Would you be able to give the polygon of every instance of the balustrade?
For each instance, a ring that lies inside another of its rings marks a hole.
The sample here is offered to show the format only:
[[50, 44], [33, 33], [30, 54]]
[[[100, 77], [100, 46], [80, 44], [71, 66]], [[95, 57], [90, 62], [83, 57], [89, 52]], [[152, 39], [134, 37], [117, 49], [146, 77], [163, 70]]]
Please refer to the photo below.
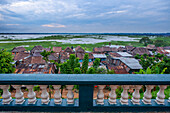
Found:
[[[131, 109], [136, 109], [135, 106], [142, 107], [140, 108], [141, 110], [142, 111], [146, 111], [150, 109], [146, 109], [148, 107], [153, 109], [153, 108], [159, 111], [159, 109], [157, 108], [162, 107], [160, 111], [170, 111], [170, 97], [165, 99], [165, 95], [164, 90], [168, 87], [169, 83], [170, 82], [163, 83], [159, 85], [155, 82], [156, 83], [148, 82], [152, 84], [144, 84], [145, 82], [140, 83], [136, 82], [137, 83], [129, 82], [117, 83], [117, 81], [107, 82], [104, 84], [110, 84], [110, 88], [109, 96], [110, 97], [106, 98], [104, 91], [104, 90], [109, 91], [105, 89], [106, 85], [103, 84], [105, 83], [100, 82], [98, 86], [98, 88], [97, 99], [94, 100], [93, 98], [85, 97], [85, 94], [89, 91], [87, 91], [89, 86], [89, 88], [94, 87], [94, 85], [99, 82], [94, 82], [87, 81], [85, 85], [82, 80], [82, 85], [81, 82], [67, 82], [63, 84], [62, 82], [52, 82], [54, 81], [46, 82], [35, 82], [35, 81], [28, 83], [24, 82], [20, 83], [21, 82], [14, 82], [12, 81], [9, 83], [0, 80], [1, 82], [0, 88], [3, 90], [2, 99], [0, 99], [0, 109], [5, 109], [5, 105], [9, 106], [9, 109], [13, 109], [10, 107], [17, 107], [17, 105], [25, 107], [28, 106], [33, 106], [33, 110], [36, 106], [41, 106], [41, 109], [44, 105], [44, 110], [45, 110], [49, 107], [51, 107], [51, 111], [53, 109], [58, 109], [53, 106], [57, 106], [59, 110], [61, 107], [63, 111], [70, 111], [66, 109], [72, 109], [70, 107], [66, 108], [66, 106], [71, 106], [76, 109], [80, 109], [77, 111], [81, 111], [81, 109], [79, 108], [86, 109], [82, 111], [96, 111], [92, 109], [100, 109], [98, 108], [104, 109], [108, 107], [111, 111], [113, 106], [115, 110], [119, 108], [117, 108], [118, 105], [120, 110], [116, 110], [116, 111], [127, 110], [128, 108], [123, 106], [128, 106], [130, 110]], [[70, 85], [75, 83], [76, 85], [80, 84], [80, 88], [84, 88], [87, 90], [80, 90], [84, 92], [83, 94], [83, 98], [81, 98], [80, 92], [79, 95], [79, 99], [75, 99], [73, 91], [74, 85]], [[36, 98], [36, 94], [34, 90], [33, 90], [35, 85], [40, 83], [43, 85], [39, 85], [41, 90], [41, 98], [39, 99]], [[61, 90], [60, 89], [62, 85], [66, 85], [67, 93], [67, 97], [66, 99], [62, 98]], [[52, 85], [54, 89], [54, 99], [50, 98], [51, 97], [47, 89], [47, 85]], [[159, 87], [159, 91], [156, 98], [152, 100], [152, 94], [153, 88], [158, 86]], [[10, 86], [9, 84], [13, 85], [10, 85], [16, 89], [15, 97], [16, 98], [12, 99], [11, 94], [9, 90]], [[27, 91], [21, 92], [24, 90], [21, 90], [22, 85], [25, 85], [28, 90], [28, 96], [27, 94], [28, 99], [24, 97], [24, 93]], [[83, 108], [83, 107], [82, 101], [84, 100], [87, 102], [89, 102], [89, 107], [87, 103], [85, 107], [86, 108]], [[140, 90], [141, 88], [145, 89], [144, 93], [143, 98], [141, 97]], [[118, 87], [120, 93], [120, 86], [122, 89], [121, 95], [117, 93]], [[132, 97], [133, 98], [130, 98], [129, 93], [131, 91]], [[27, 108], [27, 112], [31, 109]], [[87, 83], [91, 83], [90, 84], [86, 86]], [[130, 89], [134, 89], [132, 90], [128, 90]], [[143, 107], [145, 109], [141, 109]], [[105, 76], [107, 75], [102, 75]], [[169, 94], [170, 96], [170, 91]], [[120, 97], [117, 96], [119, 95]], [[81, 101], [80, 103], [78, 102]], [[101, 110], [96, 110], [99, 111]]]

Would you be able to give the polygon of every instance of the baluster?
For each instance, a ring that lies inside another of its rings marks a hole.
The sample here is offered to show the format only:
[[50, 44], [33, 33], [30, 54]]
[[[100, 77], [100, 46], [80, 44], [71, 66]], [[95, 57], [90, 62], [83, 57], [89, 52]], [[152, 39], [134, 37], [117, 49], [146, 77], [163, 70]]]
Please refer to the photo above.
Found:
[[116, 104], [116, 95], [115, 90], [117, 89], [118, 85], [110, 85], [111, 91], [109, 95], [109, 103], [112, 104]]
[[53, 86], [55, 90], [54, 98], [56, 98], [54, 100], [55, 104], [61, 104], [62, 100], [60, 91], [61, 85], [53, 85]]
[[143, 100], [142, 100], [144, 104], [151, 104], [151, 100], [152, 96], [151, 91], [154, 87], [154, 85], [145, 85], [146, 89], [145, 93], [144, 94]]
[[7, 90], [9, 89], [9, 85], [1, 85], [1, 89], [3, 90], [3, 95], [2, 96], [3, 100], [3, 104], [10, 104], [11, 100], [12, 102], [11, 93]]
[[36, 99], [36, 94], [33, 90], [34, 85], [26, 85], [26, 87], [27, 87], [29, 91], [28, 92], [28, 104], [35, 104], [37, 100]]
[[128, 94], [127, 90], [129, 89], [129, 85], [122, 85], [123, 91], [121, 94], [121, 99], [120, 100], [121, 104], [125, 104], [128, 105]]
[[104, 103], [104, 95], [103, 90], [105, 86], [106, 85], [98, 85], [98, 89], [99, 89], [97, 96], [97, 104], [99, 104], [103, 105]]
[[23, 85], [13, 85], [13, 86], [16, 90], [16, 94], [15, 95], [16, 99], [16, 103], [14, 104], [23, 104], [25, 100], [24, 99], [23, 92], [21, 90], [21, 86]]
[[135, 104], [140, 104], [140, 95], [139, 90], [141, 89], [142, 85], [135, 85], [134, 88], [135, 90], [132, 95], [133, 96], [132, 99], [132, 103]]
[[67, 89], [68, 89], [67, 98], [67, 104], [74, 104], [74, 95], [72, 90], [74, 86], [75, 85], [66, 85]]
[[170, 96], [168, 101], [169, 103], [170, 101]]
[[49, 97], [49, 95], [47, 91], [47, 85], [39, 85], [42, 90], [41, 99], [41, 103], [44, 104], [48, 104], [50, 102]]
[[167, 85], [159, 85], [159, 89], [160, 88], [158, 93], [157, 94], [156, 100], [155, 100], [157, 104], [164, 104], [164, 100], [165, 96], [164, 91], [167, 87]]

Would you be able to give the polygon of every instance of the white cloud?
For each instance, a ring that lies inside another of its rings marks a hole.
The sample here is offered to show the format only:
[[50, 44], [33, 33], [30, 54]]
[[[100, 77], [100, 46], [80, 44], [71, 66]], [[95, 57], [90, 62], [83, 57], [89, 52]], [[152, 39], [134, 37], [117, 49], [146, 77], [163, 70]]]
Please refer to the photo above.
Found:
[[4, 15], [0, 14], [0, 21], [4, 20], [3, 16]]
[[40, 26], [47, 27], [60, 28], [65, 28], [66, 26], [65, 25], [57, 24], [45, 24]]
[[56, 0], [30, 0], [26, 1], [21, 1], [13, 2], [9, 4], [0, 4], [0, 10], [6, 13], [9, 11], [16, 13], [14, 14], [24, 15], [26, 18], [31, 19], [45, 18], [45, 17], [49, 18], [51, 16], [55, 16], [55, 18], [56, 18], [64, 14], [73, 14], [78, 12], [81, 11], [81, 10], [76, 3], [70, 1]]
[[86, 15], [83, 13], [78, 13], [80, 14], [76, 14], [65, 16], [68, 18], [77, 17], [79, 17], [77, 18], [82, 17]]
[[127, 12], [127, 10], [119, 10], [117, 11], [111, 11], [99, 14], [99, 15], [96, 16], [99, 17], [111, 14], [118, 14]]
[[17, 26], [21, 24], [19, 24], [5, 24], [8, 26]]

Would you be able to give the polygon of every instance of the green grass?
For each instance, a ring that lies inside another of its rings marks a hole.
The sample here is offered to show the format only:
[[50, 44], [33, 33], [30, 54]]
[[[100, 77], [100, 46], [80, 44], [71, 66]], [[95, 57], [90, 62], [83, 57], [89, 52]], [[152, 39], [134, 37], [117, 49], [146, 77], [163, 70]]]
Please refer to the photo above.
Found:
[[71, 43], [64, 44], [60, 42], [56, 42], [53, 41], [49, 42], [27, 42], [11, 43], [0, 43], [0, 49], [6, 49], [7, 51], [11, 51], [14, 47], [21, 46], [29, 45], [28, 46], [30, 47], [26, 47], [25, 46], [26, 50], [31, 50], [34, 46], [39, 45], [43, 46], [45, 48], [51, 48], [57, 46], [63, 47], [61, 48], [64, 49], [67, 47], [71, 47], [71, 46], [75, 47], [79, 45], [83, 48], [86, 48], [87, 51], [93, 51], [93, 48], [96, 47], [100, 47], [105, 45], [109, 45], [110, 42], [113, 45], [125, 45], [123, 46], [130, 45], [136, 47], [143, 47], [143, 45], [141, 43], [132, 41], [127, 42], [123, 41], [117, 41], [105, 42], [93, 44], [69, 44]]

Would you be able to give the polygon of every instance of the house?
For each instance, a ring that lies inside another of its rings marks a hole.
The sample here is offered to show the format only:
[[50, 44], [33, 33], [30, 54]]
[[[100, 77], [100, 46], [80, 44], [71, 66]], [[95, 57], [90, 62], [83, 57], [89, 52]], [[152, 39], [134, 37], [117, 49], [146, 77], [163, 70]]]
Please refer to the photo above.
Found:
[[70, 56], [70, 53], [68, 52], [63, 52], [65, 51], [61, 52], [60, 57], [60, 59], [61, 63], [62, 63], [68, 60]]
[[125, 68], [128, 73], [130, 73], [138, 71], [141, 69], [142, 69], [142, 67], [139, 63], [139, 61], [134, 58], [130, 58], [118, 57], [113, 57], [109, 55], [107, 64], [107, 68], [109, 64], [109, 67], [111, 64], [112, 67], [117, 66], [123, 66]]
[[30, 56], [28, 57], [27, 58], [23, 60], [23, 64], [45, 64], [46, 63], [45, 60], [44, 61], [42, 56]]
[[16, 66], [21, 63], [22, 63], [23, 60], [30, 56], [30, 53], [28, 52], [20, 52], [14, 56], [14, 60], [16, 64]]
[[118, 52], [126, 52], [127, 51], [125, 47], [119, 47], [118, 50]]
[[69, 47], [68, 47], [63, 51], [70, 54], [73, 54], [74, 53], [72, 49]]
[[131, 46], [125, 46], [125, 48], [127, 52], [131, 52], [135, 47]]
[[[83, 62], [84, 57], [85, 53], [76, 53], [76, 57], [80, 58], [79, 59], [79, 62]], [[94, 57], [92, 53], [88, 53], [89, 55], [89, 62], [93, 62]]]
[[53, 47], [52, 50], [56, 53], [60, 53], [62, 51], [62, 47]]
[[134, 57], [130, 54], [126, 52], [111, 52], [108, 54], [112, 57], [122, 57], [131, 58]]
[[114, 70], [115, 74], [129, 74], [126, 70], [124, 66], [115, 66], [107, 64], [107, 68], [110, 70]]
[[85, 53], [85, 50], [79, 46], [78, 45], [75, 49], [75, 53]]
[[132, 55], [134, 56], [138, 54], [141, 55], [145, 54], [150, 55], [150, 53], [148, 49], [143, 47], [135, 47], [131, 52]]
[[95, 60], [97, 58], [101, 59], [100, 60], [100, 62], [105, 62], [107, 57], [105, 54], [97, 54], [93, 53], [94, 59]]
[[113, 51], [111, 50], [115, 51], [115, 48], [111, 49], [111, 48], [107, 46], [102, 46], [104, 47], [99, 47], [93, 48], [93, 53], [107, 53]]
[[39, 44], [38, 46], [34, 46], [31, 51], [31, 54], [35, 53], [35, 51], [41, 51], [45, 49], [41, 46]]
[[48, 64], [48, 66], [47, 66], [44, 64], [21, 64], [17, 66], [15, 72], [15, 73], [20, 74], [54, 74], [55, 72], [55, 68], [54, 64]]
[[23, 52], [27, 50], [23, 47], [16, 47], [11, 50], [13, 51], [11, 51], [13, 55], [15, 55], [21, 52]]
[[147, 47], [146, 48], [150, 51], [156, 51], [157, 47], [156, 49], [155, 45], [147, 45]]

